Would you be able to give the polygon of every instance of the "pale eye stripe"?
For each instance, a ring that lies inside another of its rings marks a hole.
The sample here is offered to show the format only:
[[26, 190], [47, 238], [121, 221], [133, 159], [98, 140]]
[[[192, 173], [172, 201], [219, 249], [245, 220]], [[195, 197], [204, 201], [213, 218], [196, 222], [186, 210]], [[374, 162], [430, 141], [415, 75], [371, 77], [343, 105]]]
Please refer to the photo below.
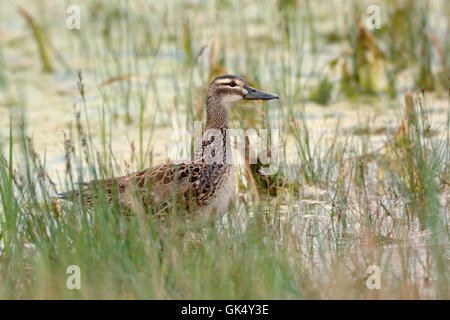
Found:
[[217, 80], [216, 83], [217, 84], [228, 84], [232, 81], [229, 79], [219, 79], [221, 80]]
[[233, 80], [237, 85], [241, 86], [242, 85], [242, 81], [241, 81], [237, 79], [220, 79], [216, 81], [216, 84], [230, 84]]

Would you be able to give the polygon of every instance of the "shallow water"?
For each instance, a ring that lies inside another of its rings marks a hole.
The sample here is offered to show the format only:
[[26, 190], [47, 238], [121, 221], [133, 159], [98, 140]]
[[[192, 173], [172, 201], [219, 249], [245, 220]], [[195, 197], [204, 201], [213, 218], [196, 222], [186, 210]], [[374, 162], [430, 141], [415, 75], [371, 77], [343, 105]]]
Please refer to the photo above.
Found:
[[[347, 49], [346, 39], [331, 43], [324, 42], [323, 36], [337, 30], [342, 31], [348, 19], [348, 3], [343, 1], [310, 2], [315, 18], [316, 46], [300, 29], [293, 42], [290, 51], [281, 42], [278, 18], [269, 10], [258, 10], [256, 3], [240, 2], [245, 8], [237, 11], [227, 8], [214, 12], [212, 1], [122, 2], [93, 11], [88, 1], [79, 1], [82, 11], [82, 30], [68, 30], [65, 26], [65, 1], [20, 1], [0, 8], [0, 67], [6, 79], [6, 87], [0, 87], [0, 145], [2, 153], [8, 154], [9, 134], [12, 125], [16, 170], [21, 168], [20, 138], [22, 113], [26, 121], [26, 134], [33, 139], [34, 148], [41, 158], [45, 158], [46, 169], [59, 190], [64, 189], [65, 165], [64, 135], [76, 129], [76, 113], [80, 111], [84, 131], [89, 132], [97, 149], [102, 150], [102, 125], [107, 138], [106, 151], [111, 151], [122, 172], [139, 169], [131, 150], [139, 154], [141, 101], [143, 108], [143, 147], [150, 143], [154, 164], [173, 156], [173, 147], [180, 141], [171, 138], [177, 129], [191, 129], [193, 122], [191, 111], [204, 102], [204, 88], [208, 81], [208, 67], [215, 39], [215, 58], [228, 68], [225, 72], [243, 75], [249, 81], [258, 81], [259, 89], [278, 94], [281, 100], [250, 105], [256, 112], [244, 104], [237, 104], [231, 118], [230, 128], [239, 128], [238, 119], [255, 116], [258, 120], [251, 123], [255, 130], [265, 127], [260, 118], [268, 117], [272, 128], [280, 128], [286, 154], [286, 166], [292, 178], [297, 179], [299, 162], [298, 141], [287, 133], [286, 123], [288, 107], [299, 116], [298, 125], [303, 111], [311, 146], [319, 146], [319, 153], [324, 154], [333, 142], [348, 144], [348, 158], [378, 149], [398, 130], [404, 113], [404, 95], [407, 90], [416, 91], [413, 76], [417, 71], [414, 66], [396, 75], [397, 98], [391, 99], [385, 94], [344, 98], [333, 91], [331, 104], [323, 106], [309, 100], [310, 92], [323, 77], [328, 63]], [[245, 228], [245, 203], [262, 203], [262, 216], [272, 207], [278, 207], [279, 217], [269, 217], [267, 226], [282, 229], [275, 241], [283, 242], [287, 236], [292, 236], [301, 254], [310, 259], [311, 267], [321, 280], [330, 263], [337, 261], [337, 243], [341, 244], [356, 265], [363, 259], [370, 263], [379, 252], [379, 261], [394, 277], [401, 273], [402, 259], [405, 255], [413, 256], [415, 271], [426, 289], [429, 269], [430, 233], [420, 229], [417, 219], [408, 224], [397, 217], [404, 217], [405, 204], [389, 194], [377, 194], [377, 162], [368, 163], [370, 191], [368, 205], [370, 212], [376, 212], [383, 203], [393, 215], [377, 224], [376, 236], [383, 237], [383, 247], [376, 251], [371, 233], [364, 229], [366, 216], [358, 200], [358, 190], [350, 190], [347, 201], [349, 228], [335, 231], [337, 225], [334, 208], [335, 185], [321, 186], [303, 183], [291, 199], [288, 195], [254, 201], [250, 192], [239, 191], [237, 214], [242, 216], [241, 228]], [[49, 49], [55, 71], [51, 73], [42, 73], [36, 44], [23, 18], [17, 12], [17, 5], [26, 8], [49, 32], [53, 49]], [[445, 143], [449, 108], [446, 91], [426, 92], [424, 104], [432, 127], [431, 139]], [[430, 23], [438, 38], [445, 40], [447, 19], [444, 8], [446, 1], [429, 1], [431, 8]], [[186, 67], [186, 51], [183, 46], [184, 12], [193, 26], [191, 37], [194, 57], [206, 45], [194, 68]], [[108, 11], [126, 7], [132, 12], [129, 30], [112, 17], [112, 23], [122, 28], [111, 28], [111, 38], [105, 37]], [[443, 216], [449, 217], [450, 189], [444, 185], [439, 196], [439, 209]], [[77, 69], [82, 70], [86, 106], [80, 95], [77, 83]], [[340, 76], [337, 71], [327, 72], [330, 82], [336, 86]], [[132, 74], [131, 81], [111, 79]], [[433, 55], [433, 67], [439, 67], [439, 56]], [[354, 272], [354, 265], [345, 265], [349, 272]], [[147, 35], [150, 39], [146, 43], [140, 40]], [[266, 1], [275, 10], [275, 2]], [[161, 44], [156, 53], [156, 44], [160, 39]], [[333, 167], [332, 178], [338, 175]], [[268, 114], [261, 112], [267, 106]], [[242, 165], [237, 172], [243, 173]]]
[[[149, 84], [142, 78], [150, 77], [154, 87], [146, 90], [144, 122], [144, 136], [149, 138], [151, 126], [155, 131], [151, 142], [156, 163], [168, 156], [167, 147], [172, 144], [171, 135], [172, 130], [186, 126], [185, 113], [188, 107], [185, 95], [192, 79], [195, 79], [194, 92], [202, 83], [197, 75], [184, 72], [182, 62], [184, 53], [164, 40], [155, 59], [142, 55], [132, 58], [133, 64], [132, 70], [126, 69], [126, 61], [135, 54], [125, 48], [117, 55], [124, 72], [113, 71], [118, 67], [106, 50], [97, 26], [84, 16], [81, 30], [69, 30], [64, 27], [64, 4], [54, 1], [47, 2], [44, 12], [35, 2], [19, 1], [13, 5], [3, 6], [0, 12], [0, 32], [2, 36], [2, 53], [8, 87], [1, 92], [0, 99], [0, 141], [6, 151], [11, 116], [14, 135], [18, 136], [21, 106], [26, 107], [27, 134], [33, 138], [36, 150], [42, 157], [45, 153], [47, 166], [52, 175], [62, 172], [64, 161], [63, 134], [75, 120], [74, 103], [77, 110], [83, 110], [82, 120], [86, 115], [89, 119], [91, 133], [96, 145], [100, 145], [100, 117], [102, 106], [106, 109], [107, 135], [111, 134], [111, 149], [119, 161], [130, 161], [130, 142], [137, 143], [139, 135], [138, 121], [139, 113], [138, 95]], [[398, 125], [403, 104], [403, 91], [414, 87], [412, 76], [414, 69], [397, 76], [399, 92], [397, 100], [392, 101], [385, 97], [375, 98], [365, 103], [338, 100], [325, 108], [311, 102], [298, 103], [295, 108], [304, 108], [312, 145], [321, 137], [333, 135], [338, 122], [343, 133], [350, 134], [360, 126], [364, 128], [368, 123], [374, 131], [394, 131]], [[23, 18], [17, 14], [17, 6], [26, 7], [50, 31], [52, 44], [72, 70], [66, 70], [53, 56], [54, 74], [42, 74], [34, 41]], [[316, 55], [311, 49], [310, 39], [306, 37], [301, 58], [301, 81], [305, 83], [304, 90], [315, 84], [320, 75], [321, 66], [337, 56], [342, 49], [342, 44], [319, 44], [322, 50]], [[275, 31], [270, 31], [272, 23], [262, 24], [258, 21], [271, 15], [266, 11], [251, 10], [255, 6], [247, 3], [248, 9], [246, 26], [250, 37], [276, 37]], [[448, 101], [444, 94], [429, 94], [427, 106], [434, 128], [441, 128], [447, 119]], [[324, 7], [322, 2], [313, 5], [314, 12], [322, 12], [316, 26], [318, 34], [326, 34], [342, 24], [340, 19], [334, 20], [329, 8]], [[445, 36], [445, 16], [440, 9], [443, 5], [443, 1], [431, 1], [432, 15], [431, 23], [434, 31]], [[112, 77], [129, 73], [143, 76], [131, 84], [128, 101], [123, 97], [129, 82], [117, 82], [101, 87], [101, 83]], [[76, 69], [82, 69], [87, 106], [83, 109], [77, 87]], [[151, 8], [157, 13], [169, 10], [168, 19], [175, 19], [177, 2], [171, 2], [166, 6], [154, 3]], [[375, 149], [384, 143], [384, 133], [371, 136], [371, 146]], [[195, 23], [203, 23], [213, 20], [214, 16], [201, 10]], [[276, 47], [268, 47], [267, 62], [277, 58], [279, 54]], [[209, 31], [214, 29], [205, 24], [200, 35], [206, 40], [211, 38]], [[335, 1], [331, 8], [341, 14], [345, 12], [346, 7]], [[140, 10], [146, 8], [142, 2], [130, 4], [130, 10]], [[295, 157], [295, 149], [288, 140], [288, 156]], [[123, 120], [127, 108], [132, 121], [128, 126]], [[270, 85], [270, 69], [261, 73]], [[150, 15], [147, 23], [158, 25], [159, 21]], [[200, 1], [186, 4], [190, 6], [206, 5]], [[173, 111], [174, 99], [178, 100], [177, 112]], [[81, 2], [81, 10], [87, 10], [86, 2]], [[207, 59], [208, 47], [201, 58]], [[84, 32], [82, 37], [76, 36], [76, 32]], [[164, 32], [155, 28], [155, 35]], [[231, 57], [236, 57], [240, 52], [233, 52]], [[151, 118], [157, 112], [154, 124]], [[229, 70], [235, 73], [243, 73], [238, 70]], [[116, 34], [118, 40], [124, 35]], [[293, 58], [286, 52], [287, 59]], [[129, 102], [128, 108], [123, 107]]]

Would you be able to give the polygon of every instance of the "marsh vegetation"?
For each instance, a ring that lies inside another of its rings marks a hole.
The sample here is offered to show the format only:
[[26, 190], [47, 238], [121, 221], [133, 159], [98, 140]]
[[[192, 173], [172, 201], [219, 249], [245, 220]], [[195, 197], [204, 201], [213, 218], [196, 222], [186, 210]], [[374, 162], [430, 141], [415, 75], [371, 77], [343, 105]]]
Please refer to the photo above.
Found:
[[[76, 1], [81, 10], [81, 29], [67, 29], [67, 3], [59, 1], [18, 1], [0, 8], [0, 298], [17, 298], [296, 299], [424, 299], [449, 299], [449, 199], [449, 137], [450, 123], [448, 79], [450, 9], [445, 1], [380, 1], [381, 29], [369, 30], [366, 25], [368, 1], [315, 1], [301, 0], [227, 1]], [[280, 101], [267, 103], [243, 103], [233, 108], [231, 128], [279, 128], [281, 141], [274, 153], [279, 154], [279, 172], [270, 176], [259, 175], [260, 164], [238, 166], [238, 196], [223, 220], [187, 219], [187, 212], [167, 212], [164, 224], [153, 218], [153, 211], [140, 208], [124, 216], [122, 207], [100, 200], [91, 209], [78, 202], [71, 205], [54, 204], [55, 193], [79, 187], [83, 181], [112, 177], [148, 167], [174, 155], [172, 133], [179, 128], [191, 131], [194, 121], [202, 120], [207, 85], [215, 76], [228, 73], [241, 75], [253, 86], [279, 95]], [[68, 290], [66, 268], [76, 264], [81, 270], [81, 290]], [[366, 284], [371, 264], [380, 267], [381, 289], [370, 290]]]

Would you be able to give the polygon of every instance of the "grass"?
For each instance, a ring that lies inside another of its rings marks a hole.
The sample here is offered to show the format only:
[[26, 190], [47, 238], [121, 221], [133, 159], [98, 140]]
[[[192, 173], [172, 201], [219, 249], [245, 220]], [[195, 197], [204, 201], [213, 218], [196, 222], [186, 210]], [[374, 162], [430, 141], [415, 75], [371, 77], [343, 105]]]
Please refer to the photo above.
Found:
[[[395, 131], [382, 131], [383, 147], [375, 147], [371, 120], [365, 124], [369, 129], [361, 135], [344, 130], [338, 121], [332, 128], [318, 128], [307, 115], [310, 100], [328, 104], [327, 110], [333, 108], [333, 99], [343, 100], [352, 108], [358, 108], [358, 101], [343, 94], [331, 92], [342, 79], [314, 73], [325, 69], [319, 54], [328, 47], [327, 36], [320, 29], [322, 17], [314, 4], [297, 1], [268, 2], [252, 16], [254, 4], [235, 1], [208, 2], [199, 4], [173, 3], [156, 6], [143, 2], [115, 2], [109, 6], [93, 0], [82, 4], [82, 29], [69, 34], [49, 23], [54, 46], [70, 48], [79, 62], [78, 86], [71, 123], [65, 129], [64, 137], [55, 134], [54, 141], [64, 146], [64, 170], [57, 176], [52, 169], [51, 156], [31, 137], [27, 115], [31, 107], [23, 103], [15, 108], [23, 111], [17, 126], [11, 117], [7, 139], [0, 142], [0, 297], [6, 299], [28, 298], [211, 299], [449, 299], [448, 249], [450, 240], [448, 206], [450, 113], [446, 110], [446, 122], [438, 127], [431, 123], [429, 92], [406, 94], [404, 102], [392, 102], [400, 112], [394, 120]], [[125, 215], [121, 206], [100, 200], [90, 210], [80, 203], [62, 206], [53, 204], [53, 196], [58, 191], [75, 188], [85, 181], [96, 178], [106, 178], [146, 167], [153, 163], [153, 145], [158, 143], [163, 129], [191, 128], [193, 120], [201, 119], [205, 85], [216, 72], [240, 73], [259, 88], [281, 96], [279, 108], [258, 104], [253, 109], [236, 107], [232, 127], [256, 128], [271, 127], [281, 129], [280, 170], [267, 185], [252, 186], [240, 167], [238, 196], [226, 216], [218, 221], [200, 217], [187, 219], [187, 212], [169, 211], [164, 221], [155, 219], [152, 213], [139, 208]], [[81, 271], [81, 290], [68, 290], [66, 268], [77, 264]], [[366, 285], [370, 265], [377, 265], [381, 271], [381, 290], [369, 290]], [[362, 50], [351, 40], [357, 30], [337, 25], [342, 47]], [[122, 135], [129, 135], [130, 156], [123, 160], [113, 151]], [[431, 41], [420, 42], [426, 36], [415, 37], [407, 43], [416, 49], [426, 43], [423, 59], [430, 63]], [[348, 88], [359, 88], [358, 67], [353, 66]], [[391, 93], [378, 91], [371, 87], [372, 99], [388, 99]], [[376, 34], [375, 39], [382, 48], [391, 41], [387, 35]], [[393, 77], [406, 66], [394, 64], [405, 61], [387, 56], [394, 65]], [[2, 61], [4, 83], [12, 82], [6, 62]], [[421, 66], [415, 52], [411, 57], [412, 70]], [[415, 10], [406, 10], [411, 20], [416, 19]], [[1, 43], [3, 58], [8, 52], [8, 45]], [[405, 28], [405, 33], [414, 33], [418, 27]], [[344, 12], [352, 12], [354, 4], [349, 3]], [[364, 90], [351, 92], [359, 99]], [[427, 18], [427, 11], [421, 11], [422, 22]], [[433, 84], [440, 77], [432, 72]], [[249, 10], [235, 10], [242, 4]], [[396, 95], [403, 96], [403, 92], [394, 89]], [[426, 65], [427, 78], [432, 70]]]

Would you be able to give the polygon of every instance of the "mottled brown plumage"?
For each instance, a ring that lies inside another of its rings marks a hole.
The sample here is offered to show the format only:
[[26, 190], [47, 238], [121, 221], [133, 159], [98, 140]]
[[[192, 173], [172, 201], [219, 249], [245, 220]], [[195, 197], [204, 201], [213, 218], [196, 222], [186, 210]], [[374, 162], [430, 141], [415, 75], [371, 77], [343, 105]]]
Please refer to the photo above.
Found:
[[195, 150], [193, 158], [188, 161], [180, 163], [167, 162], [127, 175], [111, 179], [91, 181], [81, 189], [64, 193], [59, 195], [60, 199], [69, 200], [80, 199], [90, 206], [99, 196], [106, 196], [109, 202], [116, 198], [123, 205], [131, 209], [136, 202], [146, 207], [150, 207], [156, 211], [162, 209], [172, 203], [189, 210], [216, 211], [220, 213], [225, 212], [235, 192], [235, 173], [232, 158], [229, 138], [227, 134], [229, 113], [233, 104], [243, 99], [254, 100], [258, 99], [265, 100], [274, 99], [279, 97], [258, 91], [248, 86], [246, 82], [240, 77], [231, 75], [219, 76], [211, 82], [208, 91], [206, 109], [206, 124], [201, 146]]

